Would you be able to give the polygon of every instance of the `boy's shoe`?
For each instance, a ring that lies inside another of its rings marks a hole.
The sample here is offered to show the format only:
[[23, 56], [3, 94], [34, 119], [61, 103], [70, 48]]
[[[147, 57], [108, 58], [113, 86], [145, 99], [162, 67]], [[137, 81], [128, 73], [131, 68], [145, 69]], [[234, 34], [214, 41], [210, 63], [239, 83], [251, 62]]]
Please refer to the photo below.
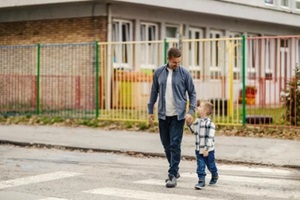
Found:
[[[176, 176], [176, 179], [180, 178], [180, 176], [179, 171]], [[170, 179], [168, 178], [164, 181], [166, 182]]]
[[220, 176], [215, 176], [217, 177], [212, 177], [209, 183], [209, 185], [215, 185], [216, 184], [219, 177]]
[[195, 189], [201, 189], [205, 187], [205, 180], [199, 180], [197, 184], [195, 185]]
[[175, 176], [171, 175], [169, 175], [169, 178], [166, 182], [166, 187], [168, 188], [172, 188], [176, 186], [177, 185], [177, 181]]

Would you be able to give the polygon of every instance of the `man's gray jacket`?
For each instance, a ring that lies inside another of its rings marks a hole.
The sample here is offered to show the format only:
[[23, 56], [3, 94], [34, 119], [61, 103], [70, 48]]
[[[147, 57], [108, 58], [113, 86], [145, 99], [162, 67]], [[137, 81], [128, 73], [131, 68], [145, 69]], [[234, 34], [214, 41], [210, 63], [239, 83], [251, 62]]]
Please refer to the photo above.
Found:
[[[187, 104], [189, 97], [189, 104], [188, 113], [193, 116], [195, 111], [196, 103], [196, 95], [194, 83], [189, 71], [181, 66], [180, 66], [175, 70], [173, 71], [172, 82], [172, 87], [175, 104], [177, 115], [177, 119], [180, 120], [185, 119]], [[166, 65], [164, 65], [155, 70], [153, 77], [153, 81], [151, 89], [150, 98], [148, 105], [148, 114], [153, 114], [153, 109], [158, 97], [159, 97], [158, 106], [158, 118], [165, 120], [166, 118], [166, 103], [167, 99], [165, 99], [167, 79], [169, 73]]]

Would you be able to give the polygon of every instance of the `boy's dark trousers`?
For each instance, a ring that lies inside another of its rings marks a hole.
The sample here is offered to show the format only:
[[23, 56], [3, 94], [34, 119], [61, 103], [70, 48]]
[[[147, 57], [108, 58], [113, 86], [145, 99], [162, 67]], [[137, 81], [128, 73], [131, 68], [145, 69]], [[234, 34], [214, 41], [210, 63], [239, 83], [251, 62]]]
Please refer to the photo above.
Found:
[[207, 157], [204, 157], [203, 154], [200, 154], [199, 151], [196, 150], [195, 152], [197, 160], [197, 172], [196, 170], [199, 180], [205, 180], [206, 172], [205, 174], [205, 169], [206, 165], [208, 169], [211, 173], [213, 178], [218, 176], [218, 171], [215, 162], [215, 151], [210, 151]]

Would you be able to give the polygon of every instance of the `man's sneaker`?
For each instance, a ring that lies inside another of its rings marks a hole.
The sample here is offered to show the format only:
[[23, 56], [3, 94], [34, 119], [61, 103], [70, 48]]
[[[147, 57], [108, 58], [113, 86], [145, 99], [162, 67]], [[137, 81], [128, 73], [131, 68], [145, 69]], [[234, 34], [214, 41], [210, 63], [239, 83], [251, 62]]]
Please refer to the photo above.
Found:
[[[180, 176], [179, 171], [176, 176], [176, 179], [180, 178]], [[168, 178], [164, 181], [166, 182], [170, 179]]]
[[212, 177], [209, 183], [209, 185], [215, 185], [216, 184], [219, 177], [217, 175], [216, 177]]
[[177, 181], [175, 176], [171, 175], [169, 175], [169, 178], [166, 182], [166, 187], [168, 188], [172, 188], [176, 186], [177, 185]]
[[195, 189], [201, 189], [205, 187], [205, 180], [199, 180], [197, 184], [195, 185]]

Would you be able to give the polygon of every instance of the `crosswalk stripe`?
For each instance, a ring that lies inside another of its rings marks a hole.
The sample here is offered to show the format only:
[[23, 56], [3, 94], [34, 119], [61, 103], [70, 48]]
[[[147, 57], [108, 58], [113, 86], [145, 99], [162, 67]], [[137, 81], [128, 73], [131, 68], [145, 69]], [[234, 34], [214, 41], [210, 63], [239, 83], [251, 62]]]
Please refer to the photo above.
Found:
[[258, 172], [265, 173], [269, 173], [276, 174], [287, 175], [291, 174], [291, 172], [287, 170], [281, 169], [264, 168], [258, 167], [253, 168], [245, 166], [233, 166], [235, 167], [228, 165], [219, 165], [218, 168], [220, 170], [241, 171], [250, 172], [260, 173]]
[[[300, 194], [295, 192], [289, 191], [279, 191], [271, 189], [260, 189], [236, 186], [232, 187], [231, 185], [222, 185], [218, 184], [218, 185], [213, 187], [209, 186], [205, 187], [205, 190], [212, 190], [227, 193], [228, 193], [229, 190], [231, 193], [245, 195], [262, 196], [276, 198], [288, 199], [291, 198], [300, 198]], [[161, 186], [165, 186], [165, 182], [162, 180], [152, 179], [149, 179], [145, 180], [136, 181], [133, 183], [139, 184], [154, 185]], [[193, 188], [195, 184], [191, 183], [182, 182], [177, 184], [177, 187], [182, 188]]]
[[[300, 182], [297, 180], [287, 180], [268, 178], [252, 177], [240, 176], [222, 175], [220, 175], [220, 180], [237, 182], [242, 183], [242, 182], [247, 183], [252, 183], [256, 185], [259, 184], [282, 185], [291, 185], [300, 186]], [[181, 173], [180, 175], [181, 177], [192, 178], [197, 178], [197, 174], [195, 173]]]
[[52, 197], [48, 197], [48, 198], [39, 199], [42, 200], [67, 200], [69, 199], [56, 198]]
[[0, 189], [13, 187], [30, 184], [42, 182], [49, 181], [66, 178], [69, 177], [80, 175], [80, 173], [68, 172], [53, 172], [55, 173], [44, 174], [33, 176], [26, 177], [12, 180], [2, 181], [0, 183]]
[[92, 190], [88, 191], [84, 191], [87, 193], [90, 193], [108, 196], [112, 196], [126, 198], [130, 198], [144, 200], [154, 200], [152, 199], [159, 200], [171, 200], [175, 199], [186, 200], [211, 200], [211, 198], [210, 198], [182, 195], [169, 194], [153, 192], [141, 191], [124, 189], [114, 188], [99, 188], [97, 189]]

